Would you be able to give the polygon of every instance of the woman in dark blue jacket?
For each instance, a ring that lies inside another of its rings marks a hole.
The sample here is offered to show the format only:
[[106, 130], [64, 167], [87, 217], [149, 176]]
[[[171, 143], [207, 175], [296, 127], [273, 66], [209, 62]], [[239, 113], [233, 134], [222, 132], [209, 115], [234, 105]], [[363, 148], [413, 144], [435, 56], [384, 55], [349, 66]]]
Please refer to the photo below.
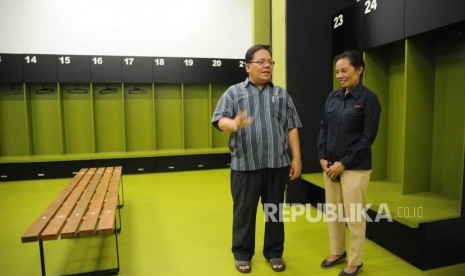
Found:
[[364, 215], [356, 214], [364, 210], [366, 193], [372, 167], [371, 147], [377, 134], [381, 109], [377, 96], [361, 83], [365, 65], [361, 52], [350, 50], [335, 57], [335, 66], [336, 76], [342, 88], [330, 93], [325, 104], [318, 141], [318, 148], [320, 163], [324, 173], [326, 206], [326, 212], [345, 215], [328, 221], [331, 255], [321, 263], [321, 268], [330, 268], [346, 259], [345, 226], [348, 226], [350, 242], [347, 266], [341, 271], [340, 275], [356, 275], [363, 266], [362, 262], [366, 227], [366, 221]]

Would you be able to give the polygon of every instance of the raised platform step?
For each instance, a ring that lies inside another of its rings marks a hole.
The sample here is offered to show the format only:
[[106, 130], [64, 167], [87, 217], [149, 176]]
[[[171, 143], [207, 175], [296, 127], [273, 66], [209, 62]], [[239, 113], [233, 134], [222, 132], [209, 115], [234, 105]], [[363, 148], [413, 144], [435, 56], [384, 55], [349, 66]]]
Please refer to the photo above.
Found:
[[[400, 184], [387, 181], [370, 181], [367, 194], [367, 204], [370, 204], [370, 209], [375, 212], [388, 210], [392, 219], [412, 228], [417, 228], [421, 223], [425, 223], [449, 219], [460, 218], [460, 210], [461, 206], [459, 200], [453, 200], [432, 192], [427, 192], [404, 195], [400, 193]], [[323, 177], [321, 173], [302, 174], [303, 180], [315, 185], [324, 189]]]

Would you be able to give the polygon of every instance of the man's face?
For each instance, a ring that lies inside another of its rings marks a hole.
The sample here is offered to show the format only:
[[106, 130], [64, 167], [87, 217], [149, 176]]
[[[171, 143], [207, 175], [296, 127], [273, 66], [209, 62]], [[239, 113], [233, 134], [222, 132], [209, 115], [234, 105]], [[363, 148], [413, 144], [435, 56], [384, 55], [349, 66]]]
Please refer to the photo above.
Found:
[[273, 70], [273, 62], [270, 53], [264, 49], [260, 49], [254, 54], [253, 58], [250, 62], [246, 64], [246, 71], [249, 75], [249, 78], [252, 83], [258, 86], [262, 86], [271, 81], [272, 74]]

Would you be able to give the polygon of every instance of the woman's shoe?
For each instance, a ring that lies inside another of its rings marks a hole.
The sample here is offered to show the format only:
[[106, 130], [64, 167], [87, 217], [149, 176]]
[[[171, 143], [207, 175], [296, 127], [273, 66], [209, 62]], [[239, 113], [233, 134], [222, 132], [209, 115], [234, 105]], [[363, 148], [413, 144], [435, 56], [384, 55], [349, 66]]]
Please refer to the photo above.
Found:
[[333, 261], [329, 261], [326, 259], [323, 260], [321, 264], [321, 268], [327, 269], [325, 268], [330, 268], [344, 261], [347, 255], [345, 251], [340, 257]]
[[340, 272], [339, 276], [355, 276], [359, 273], [363, 266], [363, 263], [361, 263], [361, 264], [357, 266], [355, 271], [351, 273], [344, 271], [344, 269]]

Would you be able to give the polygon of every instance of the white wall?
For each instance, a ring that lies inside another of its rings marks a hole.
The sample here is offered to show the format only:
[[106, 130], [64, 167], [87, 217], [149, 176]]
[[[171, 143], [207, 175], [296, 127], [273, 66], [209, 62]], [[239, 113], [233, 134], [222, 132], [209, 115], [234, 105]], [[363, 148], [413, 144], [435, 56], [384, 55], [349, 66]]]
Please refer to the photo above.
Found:
[[0, 0], [0, 53], [68, 54], [85, 55], [111, 55], [193, 57], [220, 58], [243, 58], [246, 50], [252, 44], [252, 4], [250, 0]]

